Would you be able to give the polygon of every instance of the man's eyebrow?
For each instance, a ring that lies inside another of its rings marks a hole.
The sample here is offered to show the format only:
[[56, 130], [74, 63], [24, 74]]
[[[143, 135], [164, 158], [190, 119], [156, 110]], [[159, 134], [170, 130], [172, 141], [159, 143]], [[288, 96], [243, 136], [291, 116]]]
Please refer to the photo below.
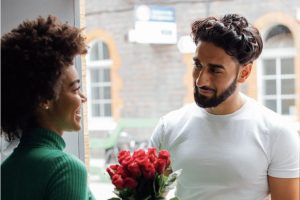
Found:
[[207, 65], [212, 68], [217, 68], [224, 69], [226, 68], [222, 65], [220, 64], [216, 64], [210, 63]]
[[71, 82], [69, 85], [71, 87], [76, 84], [81, 82], [80, 81], [79, 79], [76, 80]]
[[196, 62], [200, 62], [198, 58], [197, 57], [193, 57], [193, 61]]

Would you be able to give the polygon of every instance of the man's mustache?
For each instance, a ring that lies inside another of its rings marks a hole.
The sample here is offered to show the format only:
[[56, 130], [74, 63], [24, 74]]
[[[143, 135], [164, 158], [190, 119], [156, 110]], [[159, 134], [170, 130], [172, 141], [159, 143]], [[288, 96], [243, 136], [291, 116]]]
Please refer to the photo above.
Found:
[[216, 90], [208, 87], [207, 86], [197, 87], [196, 85], [196, 88], [204, 90], [208, 90], [211, 91], [216, 92]]

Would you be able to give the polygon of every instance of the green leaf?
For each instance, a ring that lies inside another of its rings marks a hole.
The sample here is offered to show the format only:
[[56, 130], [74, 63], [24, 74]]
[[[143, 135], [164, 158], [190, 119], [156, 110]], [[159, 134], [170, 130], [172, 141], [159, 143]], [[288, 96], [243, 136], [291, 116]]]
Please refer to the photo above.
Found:
[[109, 199], [107, 200], [122, 200], [120, 198], [114, 197]]
[[174, 197], [169, 200], [180, 200], [178, 197]]
[[130, 197], [134, 194], [134, 190], [133, 189], [125, 188], [119, 191], [119, 195], [118, 196], [122, 199], [129, 199], [129, 197]]
[[182, 173], [182, 169], [180, 169], [170, 174], [167, 179], [165, 184], [166, 186], [166, 190], [164, 191], [168, 191], [172, 189], [176, 186], [176, 180], [178, 176]]

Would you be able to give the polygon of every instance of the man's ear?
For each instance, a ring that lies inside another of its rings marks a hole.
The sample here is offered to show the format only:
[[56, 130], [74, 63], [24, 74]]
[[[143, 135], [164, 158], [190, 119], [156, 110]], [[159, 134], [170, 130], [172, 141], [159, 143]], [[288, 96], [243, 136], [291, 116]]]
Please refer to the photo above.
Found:
[[239, 74], [238, 76], [238, 80], [236, 80], [240, 83], [242, 83], [246, 81], [250, 74], [252, 69], [252, 63], [246, 63], [248, 64], [243, 64], [240, 68]]

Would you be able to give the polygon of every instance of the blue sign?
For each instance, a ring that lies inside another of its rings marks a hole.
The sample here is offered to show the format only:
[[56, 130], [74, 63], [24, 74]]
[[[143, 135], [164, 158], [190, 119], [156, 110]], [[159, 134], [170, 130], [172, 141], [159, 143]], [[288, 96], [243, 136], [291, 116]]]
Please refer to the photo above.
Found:
[[150, 10], [150, 21], [170, 22], [175, 22], [175, 9], [171, 7], [156, 6], [152, 5], [153, 6], [149, 6]]

